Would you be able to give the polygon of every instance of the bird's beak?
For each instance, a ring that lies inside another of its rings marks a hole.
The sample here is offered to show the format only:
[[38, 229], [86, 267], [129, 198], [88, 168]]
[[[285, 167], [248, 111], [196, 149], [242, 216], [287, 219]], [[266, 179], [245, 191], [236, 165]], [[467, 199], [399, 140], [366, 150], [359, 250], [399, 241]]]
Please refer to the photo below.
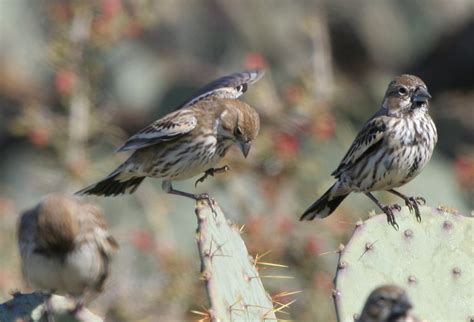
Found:
[[432, 98], [430, 94], [426, 89], [422, 87], [418, 87], [415, 92], [413, 98], [414, 102], [420, 103], [419, 102], [425, 103], [430, 99]]
[[251, 141], [247, 141], [245, 142], [241, 142], [239, 143], [241, 151], [245, 158], [247, 157], [251, 148]]

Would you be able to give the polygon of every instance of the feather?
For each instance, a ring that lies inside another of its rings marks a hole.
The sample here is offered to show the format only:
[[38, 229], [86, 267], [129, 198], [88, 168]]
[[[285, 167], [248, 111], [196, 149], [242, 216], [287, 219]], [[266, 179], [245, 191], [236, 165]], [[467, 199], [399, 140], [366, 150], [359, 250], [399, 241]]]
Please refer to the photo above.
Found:
[[213, 81], [202, 88], [189, 99], [182, 104], [181, 104], [179, 108], [185, 108], [195, 104], [197, 102], [206, 99], [216, 98], [231, 99], [236, 99], [246, 92], [248, 85], [252, 84], [259, 80], [264, 74], [264, 70], [254, 70], [250, 71], [246, 71], [225, 76]]
[[123, 146], [118, 149], [117, 152], [141, 149], [156, 144], [160, 142], [172, 140], [190, 132], [197, 126], [197, 120], [192, 111], [190, 110], [178, 110], [156, 121], [128, 139]]
[[359, 133], [340, 163], [336, 170], [331, 174], [335, 177], [338, 178], [342, 173], [355, 165], [367, 155], [377, 143], [380, 143], [384, 136], [384, 132], [386, 131], [386, 127], [385, 116], [381, 116], [370, 119]]

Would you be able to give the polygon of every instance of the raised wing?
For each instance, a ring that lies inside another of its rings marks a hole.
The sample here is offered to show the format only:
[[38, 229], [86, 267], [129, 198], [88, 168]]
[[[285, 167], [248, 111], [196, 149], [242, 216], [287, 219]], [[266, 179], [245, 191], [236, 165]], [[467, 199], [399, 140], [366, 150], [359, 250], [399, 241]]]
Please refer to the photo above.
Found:
[[363, 127], [352, 144], [336, 170], [332, 174], [333, 176], [338, 177], [346, 170], [352, 167], [378, 147], [383, 143], [382, 139], [386, 130], [385, 116], [381, 116], [372, 119]]
[[247, 91], [248, 85], [252, 84], [259, 80], [264, 74], [264, 70], [252, 70], [250, 71], [246, 71], [225, 76], [213, 81], [202, 88], [192, 96], [192, 98], [183, 103], [179, 108], [189, 107], [199, 101], [213, 97], [229, 99], [235, 99], [237, 98]]
[[146, 147], [156, 144], [160, 142], [172, 140], [192, 131], [197, 126], [197, 120], [190, 109], [185, 110], [179, 110], [168, 115], [154, 122], [127, 140], [124, 145], [117, 150], [117, 152], [140, 149]]
[[235, 99], [245, 93], [249, 84], [252, 84], [259, 80], [264, 74], [264, 70], [251, 70], [225, 76], [213, 81], [202, 88], [190, 99], [181, 105], [177, 111], [155, 122], [142, 130], [127, 140], [125, 144], [117, 150], [117, 152], [140, 149], [164, 141], [171, 140], [189, 132], [195, 128], [197, 121], [190, 111], [182, 110], [202, 100], [213, 98]]

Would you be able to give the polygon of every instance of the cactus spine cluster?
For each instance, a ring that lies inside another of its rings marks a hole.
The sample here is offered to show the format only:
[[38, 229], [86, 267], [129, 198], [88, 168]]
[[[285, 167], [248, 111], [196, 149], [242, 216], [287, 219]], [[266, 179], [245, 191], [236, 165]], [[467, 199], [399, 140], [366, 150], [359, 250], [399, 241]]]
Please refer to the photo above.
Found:
[[196, 211], [198, 222], [197, 241], [201, 259], [201, 271], [206, 283], [207, 291], [211, 305], [209, 312], [210, 318], [214, 321], [276, 321], [275, 313], [270, 296], [266, 292], [259, 277], [255, 262], [249, 255], [240, 233], [239, 229], [229, 224], [218, 206], [214, 204], [214, 211], [209, 207], [206, 201], [198, 201]]

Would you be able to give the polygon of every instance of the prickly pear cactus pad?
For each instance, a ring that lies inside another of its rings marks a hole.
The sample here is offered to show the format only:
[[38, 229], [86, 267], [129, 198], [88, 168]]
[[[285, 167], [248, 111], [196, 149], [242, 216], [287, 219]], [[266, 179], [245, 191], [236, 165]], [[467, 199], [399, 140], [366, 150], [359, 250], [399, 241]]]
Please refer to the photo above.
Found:
[[341, 252], [335, 280], [334, 300], [339, 321], [352, 321], [362, 309], [366, 298], [373, 289], [383, 284], [395, 284], [404, 288], [413, 302], [413, 313], [424, 320], [435, 321], [474, 321], [474, 219], [427, 207], [420, 207], [422, 219], [421, 223], [417, 222], [414, 215], [405, 207], [395, 216], [401, 230], [397, 231], [387, 224], [385, 215], [377, 215], [357, 225], [349, 242]]
[[230, 225], [227, 221], [219, 207], [215, 205], [215, 213], [211, 210], [206, 201], [197, 201], [196, 213], [198, 220], [197, 241], [201, 258], [201, 266], [202, 275], [206, 283], [207, 291], [211, 305], [209, 314], [212, 321], [276, 321], [272, 300], [266, 292], [260, 279], [252, 258], [249, 255], [238, 229]]

